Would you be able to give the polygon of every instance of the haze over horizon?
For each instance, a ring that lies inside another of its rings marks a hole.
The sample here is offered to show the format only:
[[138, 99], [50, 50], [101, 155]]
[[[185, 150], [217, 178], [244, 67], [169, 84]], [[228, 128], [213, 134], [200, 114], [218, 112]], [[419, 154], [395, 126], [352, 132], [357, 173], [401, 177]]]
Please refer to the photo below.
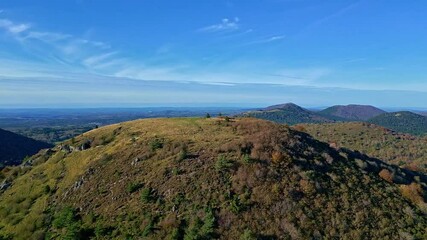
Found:
[[35, 4], [31, 1], [1, 1], [0, 6], [0, 108], [24, 107], [124, 107], [147, 106], [234, 106], [255, 107], [291, 102], [304, 106], [316, 107], [340, 104], [368, 104], [380, 107], [425, 108], [427, 100], [426, 45], [427, 3], [423, 1], [406, 2], [402, 1], [253, 1], [132, 1], [126, 2], [77, 0], [64, 2], [46, 1]]

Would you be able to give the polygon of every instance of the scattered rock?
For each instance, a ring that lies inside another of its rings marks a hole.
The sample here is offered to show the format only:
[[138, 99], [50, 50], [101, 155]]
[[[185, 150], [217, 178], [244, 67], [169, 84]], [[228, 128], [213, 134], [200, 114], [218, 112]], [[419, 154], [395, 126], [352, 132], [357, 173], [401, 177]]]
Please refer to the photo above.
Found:
[[88, 176], [93, 175], [95, 173], [95, 169], [91, 167], [90, 167], [86, 173], [85, 175]]
[[47, 149], [45, 153], [45, 155], [51, 155], [55, 153], [55, 151], [51, 149]]
[[91, 141], [87, 140], [81, 145], [80, 144], [79, 150], [83, 151], [89, 149], [91, 146]]
[[0, 191], [3, 191], [9, 188], [12, 184], [12, 183], [5, 180], [0, 184]]
[[368, 170], [369, 168], [369, 166], [367, 162], [360, 159], [355, 159], [355, 162], [358, 167], [363, 170]]
[[131, 163], [132, 166], [136, 165], [138, 162], [142, 161], [142, 159], [138, 157], [136, 157]]
[[27, 161], [22, 164], [21, 167], [29, 167], [33, 166], [33, 160], [31, 159]]
[[84, 181], [83, 176], [81, 179], [75, 182], [73, 186], [73, 190], [77, 190], [83, 185]]
[[340, 149], [339, 148], [337, 143], [335, 142], [330, 142], [329, 145], [330, 147], [336, 150]]
[[67, 144], [63, 145], [61, 145], [60, 148], [60, 150], [66, 153], [70, 153], [76, 150], [74, 147]]

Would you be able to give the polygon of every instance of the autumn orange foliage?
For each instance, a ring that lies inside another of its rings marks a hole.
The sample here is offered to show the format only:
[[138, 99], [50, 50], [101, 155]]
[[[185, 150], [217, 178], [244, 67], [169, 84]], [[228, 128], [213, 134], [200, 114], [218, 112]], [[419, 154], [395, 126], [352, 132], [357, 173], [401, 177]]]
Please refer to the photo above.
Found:
[[281, 152], [275, 151], [274, 153], [273, 151], [272, 158], [272, 162], [276, 164], [277, 164], [283, 161], [284, 160], [284, 156]]
[[399, 187], [401, 192], [403, 196], [412, 202], [416, 204], [418, 204], [424, 202], [423, 195], [423, 190], [420, 184], [413, 182], [411, 184], [407, 185], [402, 185]]
[[394, 182], [393, 181], [393, 177], [392, 173], [388, 170], [387, 169], [383, 169], [379, 172], [379, 176], [383, 179], [390, 183]]

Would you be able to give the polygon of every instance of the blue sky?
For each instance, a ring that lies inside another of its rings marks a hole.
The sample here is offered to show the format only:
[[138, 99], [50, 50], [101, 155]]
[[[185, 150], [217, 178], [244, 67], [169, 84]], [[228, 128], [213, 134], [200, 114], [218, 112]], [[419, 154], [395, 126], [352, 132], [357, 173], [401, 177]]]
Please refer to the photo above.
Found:
[[288, 102], [293, 102], [306, 106], [321, 106], [352, 103], [369, 104], [385, 107], [426, 107], [427, 97], [427, 1], [317, 1], [281, 0], [259, 1], [252, 0], [230, 1], [213, 0], [189, 1], [100, 1], [38, 1], [0, 1], [0, 107], [141, 106], [259, 106]]

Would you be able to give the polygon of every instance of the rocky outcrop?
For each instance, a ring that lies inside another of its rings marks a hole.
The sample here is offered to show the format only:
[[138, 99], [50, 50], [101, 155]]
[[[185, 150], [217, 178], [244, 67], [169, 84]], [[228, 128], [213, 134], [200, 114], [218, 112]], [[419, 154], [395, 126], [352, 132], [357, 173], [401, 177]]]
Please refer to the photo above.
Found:
[[12, 184], [13, 183], [6, 181], [8, 180], [4, 180], [0, 185], [0, 191], [4, 191], [8, 189]]
[[89, 140], [87, 140], [85, 141], [77, 147], [67, 144], [60, 145], [59, 148], [62, 151], [66, 153], [71, 153], [75, 151], [83, 151], [88, 149], [91, 148], [91, 141]]

